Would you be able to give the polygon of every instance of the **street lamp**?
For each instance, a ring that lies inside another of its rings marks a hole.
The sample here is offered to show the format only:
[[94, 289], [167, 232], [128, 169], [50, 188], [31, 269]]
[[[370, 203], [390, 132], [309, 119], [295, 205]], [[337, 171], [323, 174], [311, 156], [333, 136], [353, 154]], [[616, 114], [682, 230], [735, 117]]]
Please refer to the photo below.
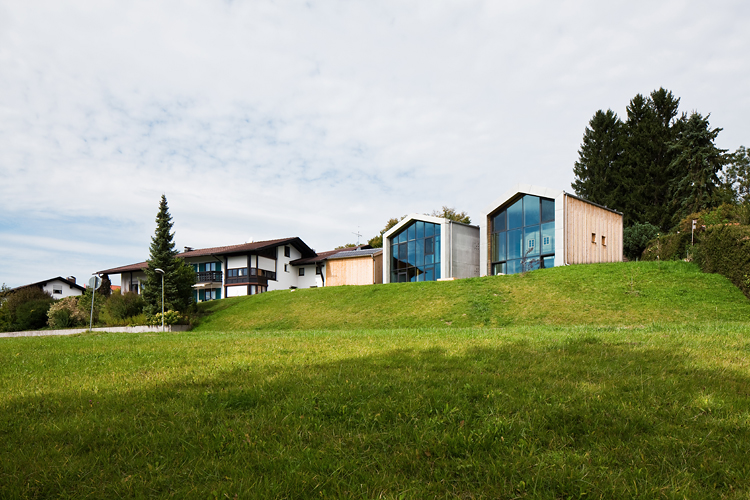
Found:
[[155, 272], [161, 274], [162, 286], [162, 299], [161, 303], [162, 315], [161, 319], [162, 321], [162, 332], [164, 332], [164, 279], [165, 271], [159, 268], [155, 268]]

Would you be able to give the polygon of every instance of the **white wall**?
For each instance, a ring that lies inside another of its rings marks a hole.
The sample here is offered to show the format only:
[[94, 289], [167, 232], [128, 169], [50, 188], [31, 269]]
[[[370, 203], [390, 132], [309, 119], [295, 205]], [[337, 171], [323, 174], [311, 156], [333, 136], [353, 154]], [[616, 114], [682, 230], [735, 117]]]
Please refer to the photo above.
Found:
[[[297, 288], [309, 288], [311, 287], [322, 286], [318, 283], [321, 282], [320, 277], [315, 274], [316, 265], [312, 264], [313, 265], [297, 266], [293, 266], [293, 272], [297, 278]], [[299, 271], [300, 267], [304, 269], [304, 276], [299, 276]]]
[[244, 255], [239, 256], [229, 256], [227, 259], [227, 263], [228, 269], [244, 268], [248, 267], [248, 257]]
[[[276, 264], [274, 260], [262, 256], [258, 256], [258, 268], [269, 271], [276, 271]], [[283, 259], [283, 247], [279, 247], [281, 248], [281, 256]]]
[[230, 286], [226, 287], [226, 297], [232, 297], [243, 296], [247, 295], [247, 285], [240, 285], [236, 286]]
[[[54, 299], [61, 299], [72, 296], [79, 296], [83, 294], [79, 289], [72, 287], [66, 283], [60, 280], [55, 279], [46, 283], [43, 287], [44, 291], [49, 293]], [[62, 289], [62, 293], [55, 294], [54, 292], [55, 285], [56, 286]]]

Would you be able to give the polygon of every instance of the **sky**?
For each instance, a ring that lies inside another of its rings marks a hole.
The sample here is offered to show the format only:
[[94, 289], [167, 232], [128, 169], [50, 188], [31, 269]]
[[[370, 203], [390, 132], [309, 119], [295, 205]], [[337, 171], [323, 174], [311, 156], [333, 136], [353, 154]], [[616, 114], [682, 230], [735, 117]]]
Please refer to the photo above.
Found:
[[750, 3], [743, 1], [417, 1], [217, 1], [0, 0], [0, 282], [12, 287], [60, 276], [76, 276], [82, 284], [96, 271], [146, 260], [161, 194], [166, 195], [173, 220], [176, 246], [202, 248], [297, 236], [319, 252], [376, 236], [390, 218], [448, 207], [467, 212], [477, 225], [483, 209], [519, 182], [572, 191], [573, 168], [585, 128], [597, 109], [611, 109], [623, 118], [630, 98], [664, 87], [680, 98], [680, 112], [710, 114], [711, 126], [723, 128], [715, 143], [731, 151], [750, 144]]

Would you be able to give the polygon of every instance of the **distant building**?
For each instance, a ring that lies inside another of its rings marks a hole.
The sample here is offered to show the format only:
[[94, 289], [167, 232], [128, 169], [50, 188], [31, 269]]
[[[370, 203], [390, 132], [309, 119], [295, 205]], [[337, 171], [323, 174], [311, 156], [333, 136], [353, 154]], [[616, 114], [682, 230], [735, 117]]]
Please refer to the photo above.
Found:
[[364, 285], [379, 284], [383, 282], [383, 250], [379, 248], [357, 247], [359, 248], [340, 251], [327, 258], [326, 277], [326, 286], [355, 285]]
[[448, 219], [418, 214], [410, 214], [383, 235], [383, 283], [429, 281], [473, 277], [479, 276], [479, 246], [480, 242], [479, 227], [452, 221]]
[[35, 287], [39, 288], [44, 291], [49, 293], [54, 299], [60, 299], [72, 296], [79, 296], [83, 294], [86, 289], [76, 283], [76, 278], [72, 276], [66, 278], [58, 277], [14, 288], [13, 290], [19, 290], [24, 288]]
[[623, 227], [622, 214], [563, 191], [524, 184], [518, 184], [486, 208], [482, 214], [480, 224], [480, 237], [481, 275], [512, 274], [528, 270], [574, 264], [623, 261]]

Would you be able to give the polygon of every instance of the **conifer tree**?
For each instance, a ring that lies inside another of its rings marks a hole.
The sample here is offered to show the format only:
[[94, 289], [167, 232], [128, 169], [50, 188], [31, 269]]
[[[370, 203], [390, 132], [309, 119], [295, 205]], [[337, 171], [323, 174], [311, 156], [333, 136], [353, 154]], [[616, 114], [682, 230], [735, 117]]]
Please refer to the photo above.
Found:
[[195, 274], [192, 268], [178, 258], [173, 239], [174, 235], [171, 231], [173, 224], [168, 208], [166, 196], [162, 194], [156, 219], [157, 226], [150, 247], [150, 255], [147, 261], [148, 266], [145, 272], [147, 279], [143, 292], [147, 313], [154, 314], [161, 311], [162, 289], [162, 275], [155, 270], [160, 269], [164, 271], [164, 306], [165, 310], [185, 311], [192, 301], [192, 286], [195, 282]]
[[112, 293], [111, 286], [111, 282], [109, 278], [108, 274], [104, 274], [102, 278], [101, 285], [97, 290], [97, 294], [104, 297], [108, 298]]
[[616, 114], [611, 109], [604, 112], [599, 109], [589, 123], [589, 127], [585, 129], [583, 142], [579, 151], [579, 160], [575, 163], [574, 172], [576, 179], [572, 185], [578, 195], [598, 204], [610, 207], [621, 206], [623, 194], [620, 189], [622, 182], [620, 170], [623, 138], [623, 124]]
[[688, 215], [720, 204], [719, 187], [721, 183], [718, 174], [729, 160], [725, 150], [717, 148], [714, 142], [722, 128], [710, 129], [708, 118], [693, 112], [675, 141], [670, 144], [670, 150], [676, 155], [670, 165], [673, 180], [670, 207], [672, 211], [672, 220], [675, 224]]

